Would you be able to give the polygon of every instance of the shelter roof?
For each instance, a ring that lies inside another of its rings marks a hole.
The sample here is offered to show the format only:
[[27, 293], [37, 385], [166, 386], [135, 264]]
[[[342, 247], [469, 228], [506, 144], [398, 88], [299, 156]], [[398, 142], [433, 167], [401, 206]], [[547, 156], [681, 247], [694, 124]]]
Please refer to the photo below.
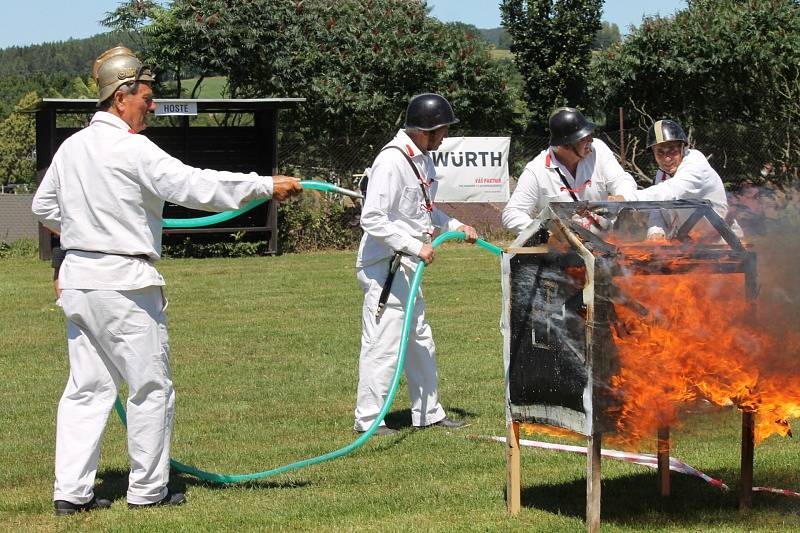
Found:
[[[178, 99], [156, 98], [156, 103], [183, 103], [190, 102], [197, 103], [197, 112], [223, 112], [227, 111], [244, 112], [251, 112], [269, 109], [291, 108], [307, 100], [303, 98], [270, 98], [248, 99]], [[32, 113], [45, 109], [54, 109], [58, 112], [91, 112], [96, 110], [97, 100], [91, 99], [43, 98], [27, 108], [21, 109], [21, 112]]]

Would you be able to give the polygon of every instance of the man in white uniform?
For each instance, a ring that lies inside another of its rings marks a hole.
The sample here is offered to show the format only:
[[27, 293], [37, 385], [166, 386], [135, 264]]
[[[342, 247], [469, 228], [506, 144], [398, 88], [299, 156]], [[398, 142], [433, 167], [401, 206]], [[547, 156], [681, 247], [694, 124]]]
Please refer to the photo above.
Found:
[[[478, 239], [475, 230], [442, 212], [432, 204], [437, 191], [436, 172], [429, 151], [438, 149], [450, 126], [458, 121], [448, 101], [438, 94], [422, 94], [411, 99], [407, 109], [405, 126], [382, 150], [373, 162], [361, 217], [361, 225], [364, 231], [357, 259], [357, 279], [364, 292], [362, 336], [354, 430], [363, 433], [372, 425], [383, 406], [396, 368], [405, 307], [417, 263], [420, 259], [429, 265], [434, 257], [431, 239], [435, 229], [464, 232], [469, 243]], [[430, 325], [425, 318], [425, 307], [421, 290], [414, 309], [404, 369], [407, 377], [413, 427], [424, 427], [433, 425], [449, 428], [462, 427], [464, 422], [449, 419], [438, 400], [436, 358]], [[382, 422], [375, 434], [385, 435], [397, 432]]]
[[[527, 164], [519, 178], [517, 185], [502, 213], [502, 220], [504, 227], [518, 234], [532, 223], [534, 217], [550, 202], [588, 201], [606, 201], [610, 195], [636, 191], [636, 183], [632, 176], [625, 172], [607, 145], [599, 140], [593, 139], [592, 133], [596, 125], [588, 121], [581, 112], [573, 108], [563, 107], [555, 110], [549, 118], [550, 146]], [[606, 222], [590, 213], [576, 220], [589, 230], [596, 231], [603, 230]]]
[[102, 434], [122, 380], [127, 382], [128, 449], [131, 465], [126, 502], [132, 508], [185, 503], [185, 495], [168, 491], [170, 441], [174, 408], [174, 394], [168, 359], [169, 349], [162, 288], [165, 283], [153, 264], [160, 258], [164, 200], [197, 209], [222, 211], [236, 209], [255, 198], [284, 199], [302, 190], [298, 180], [284, 176], [272, 177], [192, 168], [171, 157], [143, 135], [147, 114], [155, 110], [151, 86], [154, 76], [126, 47], [116, 47], [99, 56], [92, 73], [100, 89], [98, 109], [89, 126], [69, 137], [59, 148], [34, 198], [32, 209], [45, 226], [59, 234], [66, 254], [59, 273], [62, 306], [66, 316], [70, 374], [57, 414], [54, 502], [56, 516], [111, 506], [109, 501], [95, 498], [93, 490]]
[[[688, 138], [682, 127], [674, 120], [664, 119], [655, 122], [647, 132], [647, 147], [651, 148], [659, 168], [654, 179], [654, 185], [645, 189], [624, 192], [612, 199], [620, 201], [669, 201], [681, 199], [702, 199], [709, 200], [714, 211], [724, 220], [728, 213], [727, 197], [722, 180], [700, 151], [688, 148]], [[646, 237], [651, 240], [665, 239], [668, 231], [675, 232], [688, 215], [667, 211], [653, 212]], [[733, 220], [731, 228], [737, 236], [742, 237], [741, 227]]]

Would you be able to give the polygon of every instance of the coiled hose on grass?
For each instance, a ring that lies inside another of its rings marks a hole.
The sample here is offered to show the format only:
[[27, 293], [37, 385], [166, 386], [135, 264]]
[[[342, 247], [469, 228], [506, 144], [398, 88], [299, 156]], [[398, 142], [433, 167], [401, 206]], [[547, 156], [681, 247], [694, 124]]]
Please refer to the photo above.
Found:
[[[181, 472], [192, 475], [206, 481], [222, 484], [264, 478], [334, 459], [348, 454], [362, 446], [374, 433], [384, 419], [394, 400], [399, 384], [408, 344], [408, 338], [411, 326], [413, 311], [425, 266], [424, 262], [420, 261], [417, 266], [410, 288], [409, 298], [406, 303], [402, 334], [397, 356], [397, 364], [390, 388], [380, 413], [370, 427], [354, 441], [348, 445], [329, 453], [306, 459], [268, 470], [248, 474], [230, 475], [208, 472], [182, 463], [174, 459], [170, 459], [171, 467]], [[464, 239], [466, 235], [462, 232], [446, 232], [434, 239], [432, 243], [433, 248], [437, 248], [445, 241], [453, 239]], [[477, 245], [498, 256], [502, 254], [502, 249], [478, 238]], [[123, 406], [118, 396], [115, 402], [115, 408], [123, 424], [126, 425], [126, 414]]]

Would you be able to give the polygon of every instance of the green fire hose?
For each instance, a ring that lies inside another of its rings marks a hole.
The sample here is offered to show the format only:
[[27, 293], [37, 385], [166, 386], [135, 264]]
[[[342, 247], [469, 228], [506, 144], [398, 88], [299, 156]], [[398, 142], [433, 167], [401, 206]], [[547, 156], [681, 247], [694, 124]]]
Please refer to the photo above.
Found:
[[[404, 365], [415, 302], [425, 267], [424, 262], [419, 261], [410, 289], [410, 296], [406, 304], [401, 340], [398, 352], [396, 369], [384, 405], [372, 425], [352, 443], [329, 453], [302, 460], [261, 472], [235, 475], [230, 475], [208, 472], [182, 463], [174, 459], [170, 459], [171, 467], [181, 472], [195, 476], [206, 481], [223, 484], [263, 478], [327, 461], [346, 455], [362, 446], [374, 433], [384, 419], [396, 395]], [[446, 232], [434, 239], [431, 245], [436, 248], [446, 241], [453, 239], [465, 239], [464, 232]], [[502, 255], [502, 249], [478, 238], [477, 245], [496, 255]], [[317, 184], [328, 187], [318, 189], [338, 193], [331, 184], [320, 182], [301, 182], [305, 188], [317, 188]], [[115, 408], [123, 424], [126, 425], [126, 412], [118, 397], [115, 402]], [[246, 206], [240, 210], [201, 218], [210, 219], [218, 216], [244, 212]], [[223, 221], [238, 215], [233, 215], [228, 218], [221, 218], [200, 225], [212, 224]], [[183, 223], [199, 219], [186, 219], [186, 221], [168, 221], [172, 223]], [[197, 226], [174, 225], [168, 227], [195, 227]], [[262, 201], [256, 201], [254, 205], [259, 205]], [[168, 220], [164, 220], [166, 228]]]
[[[269, 200], [263, 199], [252, 200], [240, 209], [201, 217], [182, 219], [163, 219], [163, 227], [168, 228], [192, 228], [203, 227], [227, 221], [232, 219], [264, 203]], [[339, 187], [329, 183], [325, 182], [309, 180], [303, 180], [299, 182], [303, 188], [317, 190], [345, 195], [350, 197], [359, 198], [363, 197], [360, 193]]]

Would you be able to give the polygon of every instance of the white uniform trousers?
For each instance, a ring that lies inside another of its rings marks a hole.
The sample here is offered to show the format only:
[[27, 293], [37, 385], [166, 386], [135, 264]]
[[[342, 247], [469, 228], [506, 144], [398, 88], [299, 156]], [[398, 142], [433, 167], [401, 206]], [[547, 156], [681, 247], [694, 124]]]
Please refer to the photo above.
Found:
[[[404, 260], [394, 277], [389, 298], [381, 318], [376, 322], [375, 313], [384, 282], [388, 275], [389, 259], [357, 270], [357, 278], [364, 291], [364, 302], [362, 310], [362, 336], [354, 430], [366, 431], [377, 417], [385, 401], [396, 367], [404, 317], [404, 307], [408, 299], [410, 287], [415, 268]], [[436, 355], [431, 328], [424, 315], [425, 306], [420, 289], [414, 308], [404, 368], [407, 380], [413, 426], [426, 426], [442, 420], [447, 415], [438, 401]]]
[[131, 465], [127, 503], [144, 504], [160, 501], [166, 496], [169, 473], [170, 440], [174, 413], [174, 393], [168, 359], [168, 338], [161, 287], [152, 286], [137, 290], [121, 291], [64, 289], [61, 296], [61, 303], [66, 316], [70, 367], [69, 379], [59, 404], [57, 420], [54, 499], [80, 504], [89, 502], [93, 497], [93, 488], [99, 457], [101, 438], [122, 379], [128, 383], [127, 416], [128, 451]]

